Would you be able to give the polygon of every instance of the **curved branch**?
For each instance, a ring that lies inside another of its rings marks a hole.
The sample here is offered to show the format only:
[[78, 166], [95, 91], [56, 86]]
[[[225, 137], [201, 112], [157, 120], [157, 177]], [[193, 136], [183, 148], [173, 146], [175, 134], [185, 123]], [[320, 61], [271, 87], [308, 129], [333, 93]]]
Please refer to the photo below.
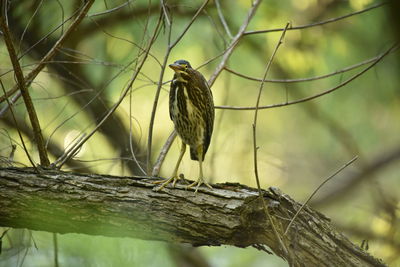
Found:
[[[185, 185], [178, 185], [175, 189], [167, 188], [159, 192], [152, 191], [153, 185], [148, 177], [119, 177], [106, 175], [82, 174], [53, 171], [38, 174], [32, 169], [0, 168], [0, 226], [63, 233], [82, 233], [92, 235], [120, 236], [152, 240], [160, 240], [175, 243], [189, 243], [195, 246], [209, 245], [207, 246], [230, 245], [241, 247], [253, 246], [264, 250], [266, 245], [279, 256], [285, 257], [279, 253], [279, 245], [261, 206], [257, 190], [238, 184], [215, 184], [213, 189], [201, 188], [195, 196], [192, 191], [185, 190]], [[342, 234], [335, 230], [328, 218], [306, 206], [293, 224], [290, 232], [284, 237], [290, 249], [294, 266], [385, 266], [382, 262], [372, 257], [368, 253], [352, 243]], [[269, 191], [261, 191], [280, 232], [284, 230], [293, 215], [301, 205], [272, 187]]]
[[234, 37], [225, 51], [221, 60], [221, 61], [208, 81], [209, 86], [212, 87], [212, 86], [219, 75], [222, 71], [231, 55], [241, 39], [244, 35], [245, 31], [247, 28], [251, 20], [255, 14], [259, 5], [260, 5], [260, 0], [253, 0], [252, 5], [247, 14], [247, 16], [244, 21], [236, 35]]
[[[338, 17], [332, 18], [322, 21], [304, 25], [291, 27], [286, 30], [292, 30], [298, 30], [322, 25], [335, 22], [356, 15], [369, 11], [373, 9], [378, 8], [388, 3], [378, 3], [362, 10], [357, 11]], [[277, 29], [257, 30], [251, 31], [247, 31], [243, 34], [246, 35], [257, 34], [273, 32], [280, 32], [285, 30], [284, 28], [275, 28]]]
[[[359, 67], [373, 62], [380, 58], [382, 54], [379, 55], [374, 57], [355, 64], [348, 66], [336, 71], [329, 73], [317, 76], [304, 78], [292, 79], [266, 79], [262, 80], [261, 78], [258, 78], [243, 74], [233, 70], [227, 67], [224, 67], [224, 70], [228, 71], [228, 72], [245, 79], [260, 82], [265, 81], [263, 82], [278, 83], [289, 83], [306, 82], [313, 81], [326, 78], [347, 72], [351, 70], [355, 69]], [[393, 49], [392, 52], [394, 52]]]
[[[256, 109], [264, 109], [281, 107], [300, 103], [309, 101], [330, 93], [348, 84], [357, 78], [365, 73], [373, 67], [392, 51], [398, 49], [399, 45], [397, 43], [392, 46], [386, 51], [382, 54], [372, 63], [361, 71], [357, 73], [338, 85], [334, 87], [317, 94], [307, 97], [289, 102], [275, 104], [264, 106], [260, 106]], [[215, 106], [216, 109], [242, 110], [255, 110], [257, 107], [247, 107], [227, 106]]]

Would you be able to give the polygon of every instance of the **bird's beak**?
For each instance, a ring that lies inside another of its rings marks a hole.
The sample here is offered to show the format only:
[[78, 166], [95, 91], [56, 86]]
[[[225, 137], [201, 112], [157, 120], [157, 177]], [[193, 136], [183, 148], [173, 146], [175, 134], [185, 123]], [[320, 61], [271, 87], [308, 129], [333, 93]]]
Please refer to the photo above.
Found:
[[185, 70], [184, 69], [184, 67], [178, 64], [177, 64], [173, 63], [175, 64], [171, 64], [168, 66], [176, 72]]

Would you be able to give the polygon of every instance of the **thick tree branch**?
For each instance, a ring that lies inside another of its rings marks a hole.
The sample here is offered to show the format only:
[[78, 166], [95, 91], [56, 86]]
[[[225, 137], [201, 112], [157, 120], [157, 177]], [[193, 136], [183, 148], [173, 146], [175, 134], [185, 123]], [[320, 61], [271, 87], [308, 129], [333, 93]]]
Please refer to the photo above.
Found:
[[[32, 169], [10, 169], [0, 169], [0, 226], [38, 230], [62, 233], [81, 233], [93, 235], [120, 236], [180, 243], [189, 243], [195, 246], [233, 245], [239, 247], [253, 246], [259, 248], [267, 246], [279, 256], [279, 245], [272, 230], [258, 199], [258, 190], [237, 184], [217, 184], [213, 189], [203, 188], [195, 195], [179, 184], [176, 189], [167, 188], [160, 192], [152, 191], [153, 185], [148, 177], [120, 177], [105, 175], [89, 175], [51, 171], [39, 175]], [[345, 236], [334, 229], [328, 218], [306, 206], [300, 213], [288, 234], [284, 236], [291, 252], [295, 266], [385, 266], [382, 262], [374, 258], [348, 240]], [[275, 189], [262, 192], [274, 219], [283, 230], [300, 205], [289, 197]]]

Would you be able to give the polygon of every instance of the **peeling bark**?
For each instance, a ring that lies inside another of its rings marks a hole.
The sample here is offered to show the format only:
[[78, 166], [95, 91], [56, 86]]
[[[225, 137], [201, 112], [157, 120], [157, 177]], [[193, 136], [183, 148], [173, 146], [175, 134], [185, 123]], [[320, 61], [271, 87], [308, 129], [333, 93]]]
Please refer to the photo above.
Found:
[[322, 214], [308, 207], [304, 208], [296, 219], [287, 235], [283, 235], [284, 230], [301, 205], [276, 189], [271, 188], [263, 193], [276, 227], [284, 242], [290, 251], [289, 255], [284, 255], [271, 228], [271, 223], [264, 214], [256, 189], [237, 184], [215, 184], [213, 189], [202, 187], [196, 195], [191, 191], [185, 190], [185, 185], [177, 185], [176, 189], [166, 188], [159, 192], [153, 190], [152, 178], [146, 177], [121, 177], [106, 175], [84, 174], [54, 171], [48, 171], [38, 174], [32, 169], [2, 168], [0, 172], [0, 227], [22, 228], [59, 233], [78, 233], [119, 237], [129, 237], [150, 240], [158, 240], [176, 243], [188, 243], [194, 246], [207, 246], [230, 245], [241, 247], [253, 246], [268, 252], [267, 246], [277, 255], [298, 266], [386, 266], [381, 262], [348, 240], [345, 236], [334, 229], [329, 219]]

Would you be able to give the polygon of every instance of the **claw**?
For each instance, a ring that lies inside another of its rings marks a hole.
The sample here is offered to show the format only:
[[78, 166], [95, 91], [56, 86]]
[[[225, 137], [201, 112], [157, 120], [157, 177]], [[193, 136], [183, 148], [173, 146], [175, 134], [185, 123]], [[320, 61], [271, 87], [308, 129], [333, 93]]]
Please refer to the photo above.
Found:
[[175, 176], [174, 176], [166, 180], [155, 181], [151, 183], [153, 184], [157, 184], [155, 185], [161, 184], [161, 186], [155, 189], [155, 191], [159, 191], [163, 189], [165, 187], [172, 182], [172, 187], [174, 188], [176, 183], [179, 179], [179, 177]]
[[194, 193], [196, 194], [199, 188], [202, 184], [205, 184], [208, 188], [212, 189], [212, 186], [208, 184], [208, 183], [203, 180], [204, 179], [200, 177], [196, 182], [194, 182], [186, 187], [186, 189], [189, 189], [195, 186], [196, 186], [195, 192]]

